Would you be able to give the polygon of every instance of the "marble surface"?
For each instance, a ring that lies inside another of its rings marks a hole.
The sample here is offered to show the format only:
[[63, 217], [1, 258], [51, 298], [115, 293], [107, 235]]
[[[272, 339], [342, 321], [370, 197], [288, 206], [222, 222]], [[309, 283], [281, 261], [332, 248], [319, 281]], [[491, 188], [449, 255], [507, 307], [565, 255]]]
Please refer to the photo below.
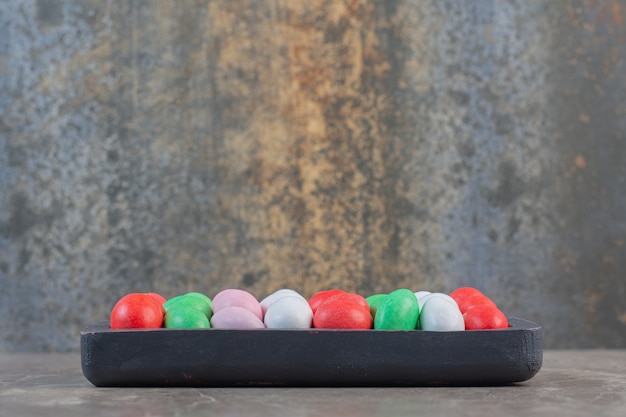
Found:
[[215, 415], [220, 416], [294, 417], [303, 416], [411, 416], [421, 415], [489, 417], [506, 415], [511, 417], [532, 415], [621, 417], [626, 415], [626, 350], [550, 350], [545, 352], [543, 369], [532, 379], [519, 385], [498, 387], [424, 388], [208, 388], [199, 389], [189, 388], [166, 389], [162, 388], [95, 388], [81, 374], [79, 354], [0, 354], [0, 417], [50, 416], [137, 416], [150, 417]]
[[168, 298], [192, 290], [213, 295], [226, 287], [245, 288], [260, 297], [287, 286], [308, 295], [334, 286], [366, 295], [402, 288], [448, 292], [463, 285], [477, 286], [497, 301], [507, 315], [526, 318], [545, 326], [545, 345], [554, 348], [626, 347], [626, 161], [626, 0], [428, 0], [424, 1], [320, 0], [211, 0], [0, 0], [0, 318], [0, 351], [77, 351], [79, 331], [88, 324], [106, 319], [115, 301], [129, 291], [158, 291]]

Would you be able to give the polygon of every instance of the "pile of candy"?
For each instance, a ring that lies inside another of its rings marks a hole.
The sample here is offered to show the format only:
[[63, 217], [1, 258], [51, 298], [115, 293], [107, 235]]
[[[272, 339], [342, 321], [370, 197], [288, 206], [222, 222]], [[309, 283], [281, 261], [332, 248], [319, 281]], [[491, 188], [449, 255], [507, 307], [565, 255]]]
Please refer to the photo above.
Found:
[[111, 312], [110, 325], [111, 329], [140, 328], [169, 328], [174, 329], [191, 328], [246, 329], [303, 329], [314, 328], [337, 329], [414, 330], [451, 331], [507, 328], [508, 324], [506, 317], [491, 299], [475, 288], [464, 287], [447, 294], [424, 291], [413, 292], [408, 289], [398, 289], [388, 294], [377, 294], [367, 297], [337, 289], [319, 291], [308, 300], [292, 289], [281, 289], [259, 301], [249, 292], [238, 289], [227, 289], [216, 294], [212, 300], [204, 294], [192, 292], [167, 300], [157, 293], [133, 293], [125, 295], [116, 303]]

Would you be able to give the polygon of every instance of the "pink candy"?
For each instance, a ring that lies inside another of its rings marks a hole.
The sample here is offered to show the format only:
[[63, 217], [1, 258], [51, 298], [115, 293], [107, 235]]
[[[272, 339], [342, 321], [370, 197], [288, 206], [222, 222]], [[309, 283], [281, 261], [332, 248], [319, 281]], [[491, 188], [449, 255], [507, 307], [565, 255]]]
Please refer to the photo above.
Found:
[[257, 299], [253, 295], [246, 291], [238, 289], [227, 289], [216, 294], [212, 301], [212, 308], [214, 313], [217, 313], [222, 310], [229, 307], [240, 307], [254, 314], [259, 320], [263, 321], [263, 314], [261, 306]]
[[230, 306], [219, 310], [220, 311], [215, 312], [211, 320], [211, 324], [213, 328], [222, 329], [261, 329], [266, 328], [264, 324], [255, 314], [244, 308], [235, 306]]

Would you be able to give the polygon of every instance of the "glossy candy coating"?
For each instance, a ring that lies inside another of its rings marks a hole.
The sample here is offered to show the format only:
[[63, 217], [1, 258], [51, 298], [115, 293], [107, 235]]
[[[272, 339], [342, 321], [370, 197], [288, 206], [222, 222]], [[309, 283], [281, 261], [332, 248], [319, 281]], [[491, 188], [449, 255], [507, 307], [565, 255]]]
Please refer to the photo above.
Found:
[[419, 315], [419, 308], [417, 299], [412, 291], [405, 289], [398, 289], [388, 294], [382, 301], [377, 311], [374, 323], [374, 328], [378, 330], [413, 330], [416, 328]]
[[304, 298], [296, 296], [284, 296], [273, 302], [268, 308], [264, 317], [264, 323], [267, 328], [280, 329], [301, 329], [312, 328], [313, 313], [308, 303]]
[[263, 318], [263, 314], [261, 306], [257, 299], [250, 293], [246, 291], [238, 289], [227, 289], [221, 291], [213, 297], [212, 307], [214, 314], [225, 308], [232, 307], [241, 307], [253, 313], [261, 322]]
[[215, 311], [210, 323], [213, 328], [220, 329], [262, 329], [266, 327], [256, 314], [245, 308], [237, 306], [228, 306], [216, 311]]

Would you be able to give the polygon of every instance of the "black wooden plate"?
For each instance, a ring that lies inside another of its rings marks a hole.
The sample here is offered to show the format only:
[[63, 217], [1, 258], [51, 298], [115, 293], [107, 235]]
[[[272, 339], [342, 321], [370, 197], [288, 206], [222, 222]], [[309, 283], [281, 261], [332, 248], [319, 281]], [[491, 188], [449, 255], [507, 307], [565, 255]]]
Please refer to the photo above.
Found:
[[424, 331], [336, 330], [309, 329], [305, 330], [233, 330], [211, 329], [175, 330], [170, 329], [110, 330], [108, 323], [99, 323], [88, 327], [81, 332], [81, 360], [84, 376], [96, 386], [381, 386], [501, 385], [524, 381], [533, 377], [541, 369], [543, 355], [541, 326], [525, 320], [512, 318], [508, 329], [442, 332]]

